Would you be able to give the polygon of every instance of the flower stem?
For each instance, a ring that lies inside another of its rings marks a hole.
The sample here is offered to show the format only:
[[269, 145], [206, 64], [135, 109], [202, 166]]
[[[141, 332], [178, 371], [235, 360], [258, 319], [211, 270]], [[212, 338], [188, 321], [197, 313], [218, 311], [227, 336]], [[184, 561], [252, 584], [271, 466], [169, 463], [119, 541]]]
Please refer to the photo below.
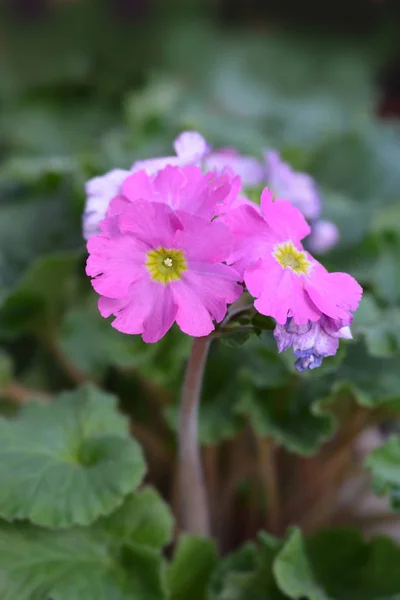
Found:
[[205, 365], [212, 336], [194, 338], [184, 381], [181, 400], [179, 427], [179, 484], [182, 526], [184, 531], [206, 537], [210, 535], [210, 526], [206, 491], [202, 469], [199, 443], [198, 438], [198, 416], [202, 383]]

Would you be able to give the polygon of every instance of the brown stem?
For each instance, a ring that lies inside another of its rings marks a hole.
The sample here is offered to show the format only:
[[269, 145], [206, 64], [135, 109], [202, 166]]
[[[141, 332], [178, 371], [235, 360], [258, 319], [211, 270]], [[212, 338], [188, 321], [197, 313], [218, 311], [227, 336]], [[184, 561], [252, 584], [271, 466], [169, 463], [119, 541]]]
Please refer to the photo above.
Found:
[[12, 382], [5, 388], [0, 389], [0, 398], [9, 398], [17, 403], [22, 405], [27, 403], [31, 400], [35, 400], [36, 399], [44, 401], [49, 401], [51, 398], [49, 394], [43, 391], [35, 390], [27, 388], [15, 381]]
[[181, 400], [179, 426], [179, 484], [182, 526], [183, 530], [189, 533], [201, 535], [206, 537], [210, 535], [210, 526], [205, 485], [203, 476], [198, 438], [198, 416], [202, 383], [206, 360], [211, 340], [211, 336], [206, 337], [194, 338], [184, 381]]
[[266, 520], [266, 526], [268, 531], [275, 534], [279, 532], [281, 518], [280, 513], [280, 499], [278, 475], [276, 465], [275, 449], [273, 441], [267, 437], [263, 439], [254, 434], [257, 446], [258, 461], [259, 469], [259, 476], [265, 491], [268, 509]]

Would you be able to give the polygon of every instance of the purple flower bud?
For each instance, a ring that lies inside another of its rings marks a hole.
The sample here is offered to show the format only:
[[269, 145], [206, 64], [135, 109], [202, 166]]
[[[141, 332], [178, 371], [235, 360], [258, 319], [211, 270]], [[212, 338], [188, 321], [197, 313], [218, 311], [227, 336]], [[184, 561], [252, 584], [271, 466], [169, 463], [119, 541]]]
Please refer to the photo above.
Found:
[[339, 241], [340, 235], [337, 226], [332, 222], [324, 220], [318, 220], [312, 227], [312, 231], [308, 241], [308, 245], [311, 251], [322, 254], [328, 251], [336, 245]]
[[298, 359], [295, 364], [295, 368], [300, 372], [319, 367], [322, 363], [323, 358], [335, 355], [339, 345], [339, 338], [351, 339], [352, 337], [349, 326], [350, 322], [337, 321], [323, 314], [318, 322], [313, 322], [309, 321], [307, 325], [297, 325], [290, 316], [285, 325], [281, 325], [277, 324], [274, 331], [274, 336], [277, 342], [278, 349], [279, 353], [292, 347], [293, 353]]
[[264, 153], [264, 157], [266, 165], [266, 175], [268, 188], [272, 190], [275, 196], [284, 199], [288, 200], [301, 211], [305, 218], [312, 220], [319, 218], [321, 210], [321, 200], [316, 183], [312, 177], [305, 173], [294, 171], [289, 164], [281, 160], [279, 153], [275, 151], [269, 150]]

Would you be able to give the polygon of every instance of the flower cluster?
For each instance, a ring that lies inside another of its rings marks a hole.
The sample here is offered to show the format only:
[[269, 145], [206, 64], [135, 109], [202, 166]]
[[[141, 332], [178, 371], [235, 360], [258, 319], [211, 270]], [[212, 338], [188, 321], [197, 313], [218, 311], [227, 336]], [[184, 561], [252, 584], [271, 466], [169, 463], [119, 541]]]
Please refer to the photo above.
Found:
[[[253, 157], [239, 154], [234, 148], [225, 148], [214, 150], [198, 132], [186, 131], [179, 135], [174, 143], [175, 156], [170, 156], [138, 161], [132, 164], [131, 170], [115, 169], [104, 175], [89, 180], [86, 185], [87, 202], [83, 220], [83, 227], [85, 240], [98, 231], [98, 223], [105, 217], [109, 201], [119, 193], [122, 182], [129, 174], [143, 169], [151, 176], [168, 165], [182, 167], [191, 165], [200, 167], [205, 171], [225, 172], [229, 170], [239, 177], [244, 188], [257, 188], [266, 186], [278, 197], [284, 198], [296, 206], [311, 224], [312, 230], [307, 246], [314, 252], [322, 254], [336, 245], [339, 240], [339, 233], [335, 224], [320, 218], [322, 210], [322, 199], [314, 180], [310, 175], [294, 171], [288, 164], [281, 159], [278, 152], [266, 149], [263, 162]], [[246, 201], [246, 197], [240, 196], [241, 201]]]
[[[321, 209], [312, 180], [305, 174], [294, 174], [297, 189], [291, 191], [290, 168], [282, 165], [278, 155], [267, 153], [266, 160], [275, 174], [271, 176], [273, 192], [265, 187], [258, 205], [241, 196], [241, 183], [251, 173], [253, 183], [263, 176], [255, 159], [234, 154], [228, 150], [213, 152], [200, 135], [194, 132], [185, 132], [175, 142], [176, 156], [149, 160], [134, 164], [130, 171], [116, 170], [87, 182], [88, 201], [84, 219], [84, 232], [88, 242], [87, 274], [92, 278], [92, 284], [99, 296], [99, 310], [103, 317], [114, 316], [113, 326], [121, 332], [142, 335], [145, 342], [157, 342], [175, 323], [189, 336], [206, 336], [224, 319], [228, 307], [247, 289], [255, 299], [254, 306], [260, 313], [274, 318], [277, 323], [274, 333], [280, 351], [292, 348], [297, 359], [296, 368], [301, 371], [318, 367], [324, 357], [336, 354], [339, 338], [352, 337], [349, 328], [363, 290], [352, 277], [344, 273], [330, 273], [303, 248], [302, 241], [312, 231], [305, 217], [313, 220]], [[274, 197], [281, 182], [290, 198], [285, 200]]]

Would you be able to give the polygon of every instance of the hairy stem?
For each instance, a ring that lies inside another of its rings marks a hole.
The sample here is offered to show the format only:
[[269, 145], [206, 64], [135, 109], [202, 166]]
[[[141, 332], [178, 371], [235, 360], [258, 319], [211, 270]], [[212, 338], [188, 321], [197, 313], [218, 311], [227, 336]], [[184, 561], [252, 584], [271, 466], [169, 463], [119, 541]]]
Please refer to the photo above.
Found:
[[211, 340], [210, 337], [194, 338], [182, 391], [179, 426], [179, 485], [182, 527], [184, 531], [206, 537], [210, 535], [210, 526], [206, 491], [202, 469], [200, 451], [198, 440], [198, 416], [202, 383], [206, 360]]

